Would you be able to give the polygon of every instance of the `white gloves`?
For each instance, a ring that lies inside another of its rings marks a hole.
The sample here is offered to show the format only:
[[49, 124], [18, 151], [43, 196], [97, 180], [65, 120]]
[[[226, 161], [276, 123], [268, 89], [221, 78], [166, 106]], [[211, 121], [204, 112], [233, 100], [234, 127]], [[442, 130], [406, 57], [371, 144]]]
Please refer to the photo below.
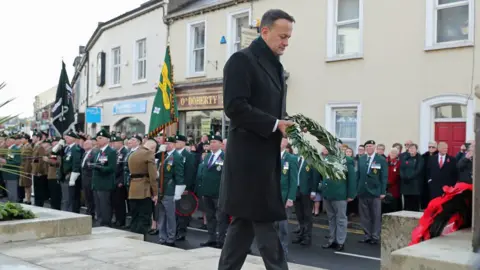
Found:
[[185, 191], [186, 185], [176, 185], [175, 189], [175, 193], [174, 198], [175, 201], [180, 200], [183, 193]]
[[69, 186], [75, 186], [75, 182], [80, 175], [80, 173], [74, 172], [72, 172], [70, 176], [69, 182]]
[[166, 152], [166, 150], [167, 146], [164, 144], [162, 145], [160, 145], [159, 150], [159, 152]]
[[58, 153], [59, 150], [64, 147], [65, 143], [65, 140], [61, 139], [57, 144], [58, 145], [56, 145], [52, 148], [52, 152], [57, 153]]

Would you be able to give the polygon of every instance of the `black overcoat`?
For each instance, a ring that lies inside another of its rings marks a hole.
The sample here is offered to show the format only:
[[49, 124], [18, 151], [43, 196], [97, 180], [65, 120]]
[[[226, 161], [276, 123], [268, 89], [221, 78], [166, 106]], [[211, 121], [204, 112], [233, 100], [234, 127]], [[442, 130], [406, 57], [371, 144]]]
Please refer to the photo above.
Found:
[[439, 167], [438, 154], [429, 158], [428, 172], [428, 182], [430, 194], [430, 200], [440, 196], [444, 195], [443, 188], [445, 186], [454, 186], [457, 181], [457, 163], [456, 158], [447, 154], [442, 168]]
[[224, 112], [230, 118], [230, 122], [224, 167], [220, 189], [219, 205], [223, 211], [232, 216], [260, 222], [266, 222], [282, 220], [286, 220], [285, 206], [281, 199], [280, 179], [281, 175], [280, 154], [280, 146], [282, 135], [279, 131], [273, 131], [277, 120], [286, 117], [286, 91], [283, 74], [283, 67], [262, 39], [258, 38], [248, 47], [233, 54], [227, 62], [224, 68]]

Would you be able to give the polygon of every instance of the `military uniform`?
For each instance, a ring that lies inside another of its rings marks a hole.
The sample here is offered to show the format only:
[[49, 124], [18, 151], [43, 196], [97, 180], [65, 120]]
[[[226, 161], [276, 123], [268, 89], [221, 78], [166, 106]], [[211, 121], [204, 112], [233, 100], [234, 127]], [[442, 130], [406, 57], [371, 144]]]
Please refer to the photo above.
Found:
[[[280, 180], [281, 188], [281, 194], [283, 203], [285, 204], [289, 201], [293, 202], [296, 197], [298, 178], [298, 173], [299, 167], [298, 162], [296, 156], [292, 155], [284, 150], [281, 153], [281, 164], [282, 168]], [[288, 235], [289, 231], [288, 226], [288, 219], [291, 211], [290, 208], [286, 208], [286, 219], [284, 220], [275, 222], [278, 227], [278, 233], [281, 244], [286, 258], [288, 254]]]
[[[115, 173], [117, 161], [117, 154], [115, 150], [110, 147], [108, 144], [100, 148], [94, 161], [93, 168], [92, 187], [94, 194], [95, 203], [97, 215], [101, 226], [111, 226], [112, 213], [111, 194], [115, 187], [116, 177]], [[97, 133], [97, 142], [101, 136], [102, 137], [110, 139], [110, 134], [103, 129]]]
[[[228, 218], [227, 214], [221, 211], [218, 206], [219, 191], [225, 156], [222, 150], [218, 149], [217, 151], [208, 154], [204, 157], [201, 178], [201, 184], [202, 182], [201, 191], [203, 204], [207, 220], [207, 226], [209, 237], [207, 242], [201, 244], [201, 246], [208, 246], [222, 248], [225, 241], [226, 233], [228, 226]], [[213, 140], [221, 143], [223, 139], [219, 136], [211, 135], [209, 137], [210, 142]], [[218, 230], [218, 236], [217, 233], [217, 228]]]
[[[52, 209], [61, 210], [62, 192], [60, 184], [57, 178], [57, 172], [60, 168], [61, 162], [61, 157], [56, 154], [52, 152], [52, 146], [46, 152], [47, 156], [44, 159], [47, 173], [49, 196], [50, 194], [50, 203]], [[46, 141], [51, 144], [52, 143], [51, 139]], [[58, 141], [58, 138], [54, 138], [53, 141]]]
[[[124, 182], [125, 182], [124, 177], [125, 177], [124, 172], [125, 163], [128, 152], [127, 148], [123, 147], [117, 151], [116, 179], [115, 185], [115, 189], [113, 190], [113, 194], [112, 198], [113, 202], [113, 208], [115, 212], [116, 223], [115, 225], [120, 227], [125, 226], [126, 218], [126, 201], [128, 197], [127, 191]], [[111, 138], [111, 142], [123, 142], [123, 138], [114, 136]]]
[[43, 135], [39, 132], [34, 132], [33, 136], [38, 138], [38, 140], [35, 144], [32, 151], [32, 155], [31, 172], [33, 176], [33, 184], [35, 200], [35, 206], [43, 207], [44, 201], [48, 200], [48, 191], [47, 172], [45, 171], [45, 167], [44, 163], [43, 158], [46, 154], [45, 150], [42, 146], [42, 142], [41, 139]]
[[84, 197], [85, 205], [87, 209], [85, 214], [91, 215], [93, 219], [95, 216], [95, 207], [94, 196], [92, 188], [92, 184], [93, 168], [89, 164], [93, 163], [95, 158], [97, 155], [98, 149], [94, 148], [84, 152], [82, 157], [81, 170], [82, 189]]
[[[358, 162], [357, 181], [358, 185], [357, 192], [359, 200], [359, 212], [362, 226], [366, 237], [360, 242], [378, 244], [381, 228], [381, 196], [386, 194], [386, 190], [388, 181], [388, 166], [384, 158], [374, 153], [370, 156], [367, 154], [360, 156]], [[374, 144], [376, 143], [372, 140], [365, 142], [365, 147], [369, 144]]]
[[78, 145], [75, 141], [75, 139], [78, 139], [78, 135], [74, 131], [69, 131], [64, 137], [69, 137], [74, 140], [70, 145], [66, 145], [63, 151], [61, 170], [61, 177], [62, 201], [62, 210], [72, 212], [79, 213], [80, 208], [81, 182], [80, 178], [81, 166], [81, 159], [82, 151]]
[[137, 233], [146, 234], [150, 228], [152, 210], [152, 197], [158, 196], [157, 173], [155, 162], [154, 153], [145, 147], [141, 146], [128, 156], [128, 165], [130, 172], [129, 178], [130, 180], [130, 184], [128, 192], [128, 198], [130, 202], [132, 220], [130, 226], [130, 231]]
[[[31, 158], [33, 150], [32, 146], [27, 142], [21, 146], [21, 157], [22, 155], [21, 167], [22, 175], [19, 180], [19, 186], [26, 188], [30, 188], [32, 185], [32, 177], [30, 177], [31, 172], [32, 168]], [[29, 135], [24, 135], [24, 139], [29, 139]]]
[[[195, 187], [196, 169], [195, 162], [196, 164], [196, 159], [194, 155], [185, 148], [177, 150], [179, 154], [183, 157], [184, 167], [184, 182], [187, 191], [194, 191]], [[177, 228], [176, 232], [177, 234], [176, 239], [181, 241], [185, 239], [187, 232], [187, 228], [191, 220], [191, 216], [181, 216], [177, 215]], [[184, 136], [180, 134], [176, 136], [177, 143], [179, 141], [187, 142], [187, 138]]]
[[[24, 196], [19, 193], [19, 175], [20, 171], [18, 166], [20, 166], [21, 162], [20, 148], [11, 141], [12, 145], [8, 146], [8, 150], [5, 157], [5, 164], [2, 165], [2, 167], [9, 171], [2, 171], [2, 176], [6, 183], [6, 188], [8, 191], [8, 200], [12, 202], [21, 202], [20, 198]], [[15, 140], [17, 137], [17, 135], [11, 135], [7, 140]]]
[[[128, 197], [130, 182], [130, 172], [128, 163], [129, 157], [139, 148], [137, 147], [135, 148], [129, 149], [128, 153], [126, 154], [123, 171], [124, 171], [124, 183], [127, 194], [127, 198]], [[127, 208], [129, 215], [131, 211], [130, 200], [127, 199]], [[133, 138], [137, 140], [140, 145], [142, 141], [142, 138], [139, 136], [134, 136]], [[151, 208], [153, 209], [153, 203]]]
[[159, 243], [171, 246], [173, 246], [176, 239], [176, 226], [175, 201], [180, 199], [185, 189], [184, 180], [184, 167], [183, 158], [175, 149], [174, 145], [176, 141], [175, 137], [167, 137], [167, 144], [170, 148], [164, 160], [160, 165], [163, 169], [163, 179], [159, 179], [164, 182], [159, 184], [159, 193], [162, 201], [157, 204], [157, 224], [159, 232]]

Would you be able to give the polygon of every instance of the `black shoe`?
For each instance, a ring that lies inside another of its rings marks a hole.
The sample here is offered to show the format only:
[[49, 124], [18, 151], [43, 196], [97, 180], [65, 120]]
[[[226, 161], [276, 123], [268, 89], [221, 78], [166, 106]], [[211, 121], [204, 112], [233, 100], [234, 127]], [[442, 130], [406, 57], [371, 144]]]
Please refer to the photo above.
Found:
[[184, 236], [177, 236], [176, 239], [176, 241], [185, 241], [186, 239], [186, 237]]
[[377, 240], [371, 240], [369, 243], [369, 244], [374, 245], [380, 244], [379, 243], [379, 241]]
[[149, 235], [158, 235], [159, 232], [158, 229], [150, 229], [148, 232]]
[[202, 230], [207, 230], [207, 226], [204, 224], [200, 226], [202, 227], [198, 228]]
[[216, 248], [221, 249], [223, 248], [224, 244], [223, 242], [217, 242], [216, 244]]
[[310, 246], [311, 244], [311, 239], [309, 238], [304, 238], [300, 243], [300, 245], [305, 246]]
[[301, 236], [297, 236], [293, 241], [292, 239], [292, 243], [295, 244], [299, 244], [303, 241], [303, 237]]
[[299, 228], [296, 229], [291, 232], [298, 234], [301, 232], [301, 229]]
[[175, 243], [170, 243], [166, 242], [164, 243], [163, 244], [163, 245], [171, 247], [175, 247]]
[[206, 241], [208, 242], [201, 243], [200, 246], [203, 247], [216, 247], [217, 243], [213, 241]]
[[329, 239], [331, 237], [327, 235], [326, 234], [325, 239]]
[[334, 241], [333, 243], [329, 243], [322, 245], [322, 248], [327, 249], [332, 248], [332, 249], [337, 247], [337, 245]]
[[336, 251], [343, 251], [344, 249], [344, 245], [342, 244], [340, 244], [338, 245], [334, 248]]
[[371, 242], [373, 240], [369, 239], [365, 239], [357, 241], [360, 243], [367, 243], [367, 244]]

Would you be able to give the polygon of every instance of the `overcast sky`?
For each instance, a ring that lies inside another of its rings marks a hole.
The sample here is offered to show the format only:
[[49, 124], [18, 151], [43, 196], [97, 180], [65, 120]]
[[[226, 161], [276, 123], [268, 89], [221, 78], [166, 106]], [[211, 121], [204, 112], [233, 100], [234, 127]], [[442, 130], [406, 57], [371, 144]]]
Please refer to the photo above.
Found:
[[147, 0], [0, 0], [0, 82], [5, 81], [8, 85], [0, 93], [0, 103], [11, 97], [17, 97], [15, 101], [0, 110], [0, 116], [20, 113], [22, 118], [33, 115], [33, 108], [34, 96], [56, 85], [60, 75], [62, 57], [65, 62], [70, 81], [72, 79], [74, 70], [73, 61], [78, 54], [78, 45], [85, 45], [96, 28], [98, 22], [106, 21], [138, 6]]

